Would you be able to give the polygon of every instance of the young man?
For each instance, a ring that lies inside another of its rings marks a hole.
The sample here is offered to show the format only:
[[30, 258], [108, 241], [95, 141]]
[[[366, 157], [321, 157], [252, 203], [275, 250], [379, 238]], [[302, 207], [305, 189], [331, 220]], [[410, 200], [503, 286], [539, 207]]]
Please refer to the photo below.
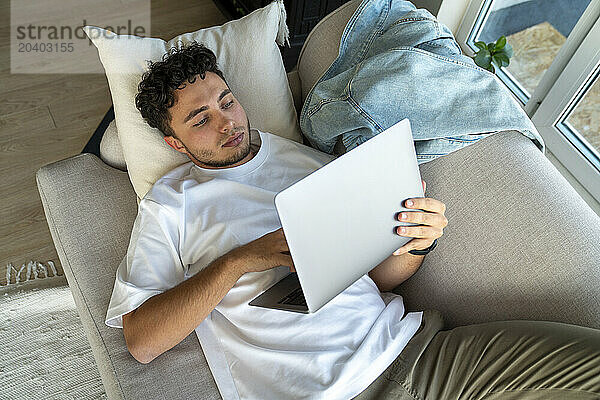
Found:
[[[127, 255], [119, 268], [106, 320], [109, 326], [122, 327], [128, 349], [139, 362], [148, 363], [196, 331], [223, 398], [287, 399], [292, 398], [348, 399], [353, 398], [455, 398], [476, 393], [481, 396], [518, 387], [531, 391], [536, 385], [586, 393], [600, 393], [598, 377], [582, 381], [544, 380], [562, 376], [555, 363], [575, 357], [579, 362], [571, 368], [582, 373], [600, 369], [600, 355], [588, 362], [578, 358], [599, 353], [597, 330], [549, 323], [501, 325], [488, 324], [437, 333], [443, 326], [438, 312], [406, 313], [400, 296], [388, 292], [412, 275], [420, 266], [424, 257], [407, 251], [428, 249], [446, 228], [445, 204], [432, 198], [416, 198], [404, 205], [415, 210], [398, 215], [399, 220], [421, 224], [396, 233], [414, 238], [316, 313], [307, 315], [247, 306], [250, 300], [284, 276], [294, 266], [272, 201], [276, 193], [332, 160], [331, 156], [274, 135], [250, 129], [248, 118], [218, 69], [214, 54], [199, 44], [169, 53], [163, 61], [152, 64], [140, 84], [136, 104], [149, 124], [162, 130], [170, 147], [189, 156], [191, 162], [177, 168], [160, 179], [141, 202]], [[549, 340], [538, 347], [532, 356], [542, 355], [534, 372], [515, 347], [534, 329], [564, 333], [558, 341]], [[568, 351], [560, 349], [574, 340], [578, 343]], [[540, 368], [539, 379], [531, 380]], [[558, 354], [549, 360], [547, 354]]]

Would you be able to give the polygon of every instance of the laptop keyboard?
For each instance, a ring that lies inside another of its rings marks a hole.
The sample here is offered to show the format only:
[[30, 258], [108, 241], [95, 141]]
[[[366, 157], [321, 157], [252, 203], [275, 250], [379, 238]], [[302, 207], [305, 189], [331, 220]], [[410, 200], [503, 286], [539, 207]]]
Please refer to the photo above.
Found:
[[279, 301], [278, 300], [278, 304], [296, 305], [301, 306], [307, 306], [302, 289], [298, 288], [292, 292], [288, 295]]

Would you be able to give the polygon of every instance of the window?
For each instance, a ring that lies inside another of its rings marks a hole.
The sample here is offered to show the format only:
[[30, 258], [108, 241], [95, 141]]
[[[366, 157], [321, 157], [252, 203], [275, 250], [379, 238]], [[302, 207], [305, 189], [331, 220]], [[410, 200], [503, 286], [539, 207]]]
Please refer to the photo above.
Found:
[[547, 145], [548, 149], [573, 176], [596, 200], [600, 201], [600, 59], [600, 0], [471, 0], [455, 36], [467, 54], [473, 55], [476, 50], [475, 41], [493, 42], [504, 34], [513, 49], [513, 55], [508, 66], [495, 70], [497, 75], [507, 86], [519, 101], [536, 126]]

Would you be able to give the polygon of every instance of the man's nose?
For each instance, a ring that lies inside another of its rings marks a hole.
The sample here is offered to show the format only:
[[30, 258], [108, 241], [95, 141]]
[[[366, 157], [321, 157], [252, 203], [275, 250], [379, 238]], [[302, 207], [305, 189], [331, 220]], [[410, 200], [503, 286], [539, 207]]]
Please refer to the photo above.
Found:
[[229, 133], [233, 130], [234, 126], [234, 121], [231, 119], [227, 117], [222, 115], [221, 117], [220, 124], [220, 131], [223, 133]]

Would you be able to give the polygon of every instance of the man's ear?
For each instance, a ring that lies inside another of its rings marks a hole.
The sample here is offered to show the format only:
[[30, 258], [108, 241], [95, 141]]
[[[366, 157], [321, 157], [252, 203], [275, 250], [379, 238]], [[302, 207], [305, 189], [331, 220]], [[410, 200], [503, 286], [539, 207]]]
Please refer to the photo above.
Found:
[[167, 144], [171, 147], [177, 151], [182, 153], [187, 154], [186, 150], [182, 143], [176, 138], [173, 136], [165, 136], [164, 139]]

